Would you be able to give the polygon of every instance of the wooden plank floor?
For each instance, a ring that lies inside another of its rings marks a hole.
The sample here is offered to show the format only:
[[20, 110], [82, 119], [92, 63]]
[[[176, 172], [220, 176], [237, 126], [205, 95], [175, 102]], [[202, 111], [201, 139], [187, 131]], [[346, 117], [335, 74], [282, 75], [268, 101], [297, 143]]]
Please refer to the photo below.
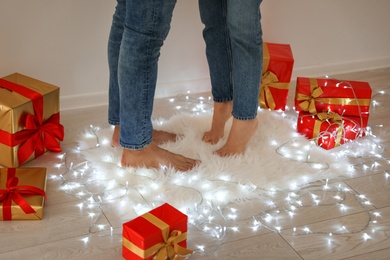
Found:
[[[308, 208], [301, 212], [302, 216], [299, 223], [295, 223], [277, 232], [260, 227], [256, 232], [251, 229], [230, 232], [226, 239], [220, 245], [211, 243], [206, 246], [206, 253], [218, 248], [212, 255], [193, 255], [190, 259], [390, 259], [390, 161], [383, 160], [382, 170], [370, 170], [358, 172], [353, 178], [338, 180], [341, 187], [346, 187], [351, 191], [345, 199], [350, 210], [348, 214], [339, 215], [337, 210], [325, 207], [316, 207]], [[48, 168], [49, 177], [47, 191], [48, 199], [44, 211], [44, 219], [40, 221], [14, 221], [0, 222], [0, 260], [35, 259], [121, 259], [121, 229], [113, 229], [113, 235], [91, 236], [88, 228], [95, 219], [78, 207], [80, 200], [60, 190], [61, 181], [50, 176], [56, 176], [58, 170], [55, 165], [58, 160], [57, 155], [48, 153], [27, 164], [26, 166], [42, 166]], [[384, 149], [383, 156], [390, 159], [390, 68], [332, 76], [339, 79], [366, 81], [370, 83], [378, 105], [372, 106], [369, 123], [374, 134], [378, 136], [379, 143]], [[63, 111], [61, 115], [66, 137], [62, 145], [64, 149], [73, 145], [82, 130], [91, 125], [106, 126], [107, 106], [80, 110]], [[154, 117], [168, 117], [176, 111], [165, 107], [163, 102], [156, 100]], [[189, 247], [194, 246], [202, 237], [194, 233], [189, 235]], [[291, 105], [295, 82], [293, 80], [288, 103]], [[363, 208], [355, 199], [363, 197], [366, 203]], [[310, 224], [311, 230], [304, 233], [298, 231]], [[252, 209], [249, 204], [245, 209], [249, 214]], [[335, 230], [331, 235], [330, 226]], [[338, 231], [338, 226], [345, 229]], [[383, 94], [376, 94], [383, 90]]]

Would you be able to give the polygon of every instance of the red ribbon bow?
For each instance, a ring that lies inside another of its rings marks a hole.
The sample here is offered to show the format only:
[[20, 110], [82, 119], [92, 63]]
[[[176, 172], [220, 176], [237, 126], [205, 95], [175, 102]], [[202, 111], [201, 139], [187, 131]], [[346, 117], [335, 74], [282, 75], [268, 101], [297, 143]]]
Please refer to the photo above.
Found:
[[24, 134], [24, 140], [21, 144], [18, 150], [18, 159], [20, 164], [26, 161], [31, 155], [35, 150], [35, 156], [37, 157], [45, 152], [45, 148], [50, 151], [57, 152], [62, 152], [61, 148], [57, 140], [63, 141], [64, 135], [64, 128], [59, 122], [59, 113], [52, 116], [47, 120], [43, 123], [39, 122], [38, 117], [30, 114], [27, 115], [26, 120], [25, 130], [23, 130]]
[[15, 176], [16, 168], [9, 168], [8, 171], [7, 181], [6, 185], [6, 189], [0, 189], [0, 203], [3, 202], [3, 220], [12, 220], [12, 216], [11, 207], [13, 201], [27, 214], [35, 213], [36, 212], [31, 206], [23, 197], [22, 195], [42, 195], [46, 198], [46, 194], [44, 190], [37, 188], [33, 186], [25, 185], [18, 185], [19, 179]]
[[31, 155], [35, 150], [35, 156], [37, 157], [43, 154], [46, 149], [55, 152], [61, 152], [61, 148], [57, 140], [63, 141], [64, 135], [64, 128], [60, 123], [60, 118], [59, 113], [54, 114], [43, 123], [43, 98], [40, 93], [14, 83], [1, 79], [0, 80], [0, 86], [31, 99], [33, 104], [35, 115], [28, 114], [26, 118], [25, 129], [9, 137], [0, 138], [0, 141], [6, 142], [6, 145], [13, 146], [20, 145], [18, 152], [18, 156], [19, 164], [23, 164]]

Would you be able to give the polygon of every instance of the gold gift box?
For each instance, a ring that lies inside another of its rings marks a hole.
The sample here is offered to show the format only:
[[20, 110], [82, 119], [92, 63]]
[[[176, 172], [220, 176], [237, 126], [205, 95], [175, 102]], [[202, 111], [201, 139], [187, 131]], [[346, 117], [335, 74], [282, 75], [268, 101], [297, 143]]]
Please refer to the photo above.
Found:
[[[13, 200], [11, 207], [12, 220], [41, 220], [43, 217], [44, 197], [41, 195], [22, 195], [23, 197], [28, 203], [37, 213], [26, 214]], [[46, 191], [46, 187], [47, 177], [46, 168], [34, 167], [36, 168], [17, 168], [15, 175], [19, 180], [18, 185], [26, 185], [35, 187]], [[6, 186], [8, 178], [8, 168], [0, 168], [0, 190], [6, 189]], [[0, 220], [3, 220], [3, 202], [0, 202]]]
[[[32, 101], [28, 98], [20, 94], [13, 92], [1, 87], [0, 84], [0, 130], [12, 134], [19, 132], [25, 128], [23, 120], [28, 113], [34, 115], [34, 110]], [[30, 89], [39, 93], [43, 96], [43, 122], [60, 111], [59, 102], [59, 87], [18, 73], [15, 73], [2, 78], [3, 79], [17, 84]], [[19, 145], [12, 147], [0, 142], [0, 165], [7, 167], [18, 167], [22, 164], [19, 163], [17, 154]], [[34, 152], [27, 160], [25, 163], [35, 158]]]

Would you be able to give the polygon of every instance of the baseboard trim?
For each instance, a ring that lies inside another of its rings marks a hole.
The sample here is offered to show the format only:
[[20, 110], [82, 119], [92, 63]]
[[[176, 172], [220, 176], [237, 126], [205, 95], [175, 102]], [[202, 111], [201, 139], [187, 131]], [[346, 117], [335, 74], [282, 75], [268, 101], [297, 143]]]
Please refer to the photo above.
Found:
[[379, 58], [371, 59], [356, 61], [352, 61], [343, 63], [327, 64], [313, 66], [303, 67], [294, 68], [292, 76], [292, 79], [295, 79], [297, 77], [321, 77], [340, 74], [351, 73], [363, 71], [373, 70], [390, 67], [390, 57], [383, 57]]
[[[157, 84], [155, 98], [162, 98], [169, 97], [185, 93], [187, 94], [192, 93], [198, 93], [209, 92], [211, 87], [210, 83], [210, 79], [199, 79], [201, 80], [196, 80], [184, 82], [162, 83]], [[60, 107], [61, 111], [101, 106], [108, 106], [108, 92], [101, 92], [99, 93], [83, 94], [67, 96], [62, 96], [60, 100]]]
[[[359, 61], [348, 62], [344, 63], [319, 65], [306, 67], [294, 67], [292, 78], [292, 82], [297, 77], [301, 76], [304, 77], [320, 77], [348, 73], [386, 68], [390, 66], [390, 56], [381, 58]], [[198, 79], [200, 80], [187, 81], [183, 82], [163, 83], [157, 84], [155, 98], [163, 98], [178, 95], [178, 94], [201, 93], [210, 91], [210, 79]], [[108, 97], [107, 92], [100, 92], [102, 93], [84, 94], [61, 97], [61, 111], [108, 105]]]

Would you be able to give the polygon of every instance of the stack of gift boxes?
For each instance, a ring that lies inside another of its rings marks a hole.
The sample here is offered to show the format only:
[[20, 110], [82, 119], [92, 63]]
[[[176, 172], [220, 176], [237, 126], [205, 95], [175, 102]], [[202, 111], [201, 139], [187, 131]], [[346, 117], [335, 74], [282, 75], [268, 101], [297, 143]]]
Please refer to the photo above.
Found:
[[47, 177], [46, 168], [32, 168], [22, 167], [22, 165], [40, 156], [47, 151], [61, 152], [60, 142], [64, 136], [64, 127], [60, 124], [59, 103], [59, 88], [55, 86], [36, 79], [31, 78], [21, 74], [15, 73], [0, 79], [0, 165], [5, 168], [0, 168], [0, 220], [35, 220], [42, 219]]
[[369, 111], [372, 90], [367, 82], [349, 81], [343, 81], [331, 79], [322, 79], [298, 77], [297, 81], [295, 101], [295, 107], [298, 113], [297, 131], [305, 136], [309, 139], [315, 140], [316, 144], [325, 149], [330, 149], [341, 145], [364, 135], [368, 123]]
[[[296, 90], [294, 102], [296, 111], [298, 112], [297, 125], [297, 132], [314, 141], [318, 146], [328, 150], [353, 140], [359, 137], [364, 136], [368, 121], [372, 90], [367, 82], [362, 82], [346, 80], [340, 80], [320, 78], [314, 78], [298, 77], [296, 83]], [[287, 103], [287, 99], [294, 61], [290, 46], [286, 44], [263, 43], [263, 69], [262, 82], [260, 87], [259, 106], [271, 110], [285, 110]]]

